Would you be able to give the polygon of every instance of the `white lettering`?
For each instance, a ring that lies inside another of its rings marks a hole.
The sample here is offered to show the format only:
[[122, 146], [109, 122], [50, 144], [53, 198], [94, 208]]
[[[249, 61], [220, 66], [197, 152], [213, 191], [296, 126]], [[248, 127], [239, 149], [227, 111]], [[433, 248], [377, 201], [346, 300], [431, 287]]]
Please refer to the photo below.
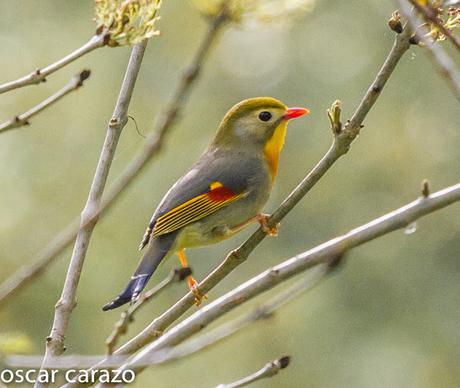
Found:
[[38, 371], [35, 369], [29, 369], [31, 370], [27, 370], [25, 374], [25, 379], [27, 383], [35, 383], [35, 379], [34, 374]]
[[[6, 369], [2, 371], [0, 375], [0, 381], [1, 381], [6, 384], [12, 383], [14, 379], [14, 373], [10, 370]], [[8, 378], [7, 376], [8, 374]]]
[[[136, 377], [135, 373], [133, 370], [127, 369], [122, 372], [122, 379], [123, 383], [127, 384], [130, 383], [134, 382], [134, 381]], [[130, 379], [127, 378], [127, 375], [131, 376], [130, 377]]]
[[101, 370], [99, 371], [100, 375], [99, 378], [99, 382], [104, 383], [109, 383], [114, 382], [111, 380], [110, 373], [108, 370]]
[[75, 383], [78, 381], [71, 377], [71, 373], [72, 374], [75, 376], [77, 372], [75, 369], [70, 369], [66, 371], [65, 376], [65, 380], [70, 383]]

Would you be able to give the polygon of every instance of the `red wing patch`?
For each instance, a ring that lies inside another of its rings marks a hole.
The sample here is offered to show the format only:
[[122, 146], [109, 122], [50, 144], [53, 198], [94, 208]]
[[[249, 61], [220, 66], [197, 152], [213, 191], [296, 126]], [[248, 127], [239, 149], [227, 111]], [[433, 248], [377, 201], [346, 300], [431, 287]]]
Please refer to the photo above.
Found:
[[219, 182], [213, 182], [210, 186], [210, 191], [197, 196], [174, 208], [157, 219], [153, 231], [153, 236], [157, 236], [172, 232], [184, 226], [194, 222], [207, 216], [226, 206], [240, 198], [245, 193], [236, 193], [230, 189], [224, 186]]

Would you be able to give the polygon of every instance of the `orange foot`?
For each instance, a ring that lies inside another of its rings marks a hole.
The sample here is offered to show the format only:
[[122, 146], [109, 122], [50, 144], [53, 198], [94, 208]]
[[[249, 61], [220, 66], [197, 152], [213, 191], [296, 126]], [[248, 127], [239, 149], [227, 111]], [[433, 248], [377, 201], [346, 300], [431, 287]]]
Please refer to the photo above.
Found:
[[280, 224], [278, 222], [275, 226], [271, 227], [268, 225], [268, 221], [271, 215], [267, 214], [261, 213], [257, 215], [257, 219], [261, 226], [264, 232], [268, 235], [272, 237], [274, 237], [278, 236], [278, 232]]
[[198, 283], [192, 276], [188, 276], [188, 285], [190, 289], [190, 290], [194, 296], [195, 300], [195, 304], [196, 306], [200, 306], [203, 299], [208, 299], [208, 298], [207, 294], [202, 294], [198, 288]]

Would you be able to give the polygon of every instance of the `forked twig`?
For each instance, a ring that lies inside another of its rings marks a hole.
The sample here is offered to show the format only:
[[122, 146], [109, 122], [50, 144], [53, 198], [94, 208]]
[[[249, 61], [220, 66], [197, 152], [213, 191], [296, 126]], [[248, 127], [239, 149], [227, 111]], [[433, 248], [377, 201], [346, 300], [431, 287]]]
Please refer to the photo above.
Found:
[[0, 125], [0, 133], [16, 128], [30, 124], [29, 120], [34, 116], [50, 106], [62, 98], [69, 93], [80, 88], [85, 80], [89, 78], [90, 74], [90, 70], [84, 70], [71, 78], [69, 82], [62, 88], [52, 95], [24, 113], [17, 115], [13, 118], [1, 124]]

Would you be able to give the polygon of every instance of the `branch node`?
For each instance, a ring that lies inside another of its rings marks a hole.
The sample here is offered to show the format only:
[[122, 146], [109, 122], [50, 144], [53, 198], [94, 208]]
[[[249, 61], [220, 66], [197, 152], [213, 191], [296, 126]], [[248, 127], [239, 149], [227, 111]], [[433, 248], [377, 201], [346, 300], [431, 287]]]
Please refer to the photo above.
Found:
[[32, 83], [36, 83], [45, 82], [47, 81], [44, 75], [42, 75], [42, 73], [41, 69], [37, 69], [30, 75], [31, 81]]
[[194, 66], [186, 70], [185, 77], [187, 83], [191, 83], [199, 74], [200, 69], [198, 66]]
[[422, 182], [422, 194], [423, 198], [425, 198], [429, 197], [430, 193], [430, 189], [429, 182], [427, 179], [424, 179]]
[[102, 28], [99, 34], [102, 33], [103, 33], [103, 44], [104, 46], [108, 45], [110, 40], [110, 36], [111, 36], [107, 29]]
[[377, 85], [373, 85], [372, 88], [372, 92], [376, 94], [379, 94], [380, 93], [382, 89], [381, 87]]
[[280, 369], [283, 369], [287, 367], [290, 363], [291, 356], [284, 356], [279, 359], [275, 361], [279, 366]]
[[84, 81], [90, 77], [91, 71], [88, 69], [83, 69], [77, 76], [78, 78], [77, 87], [81, 87], [82, 86]]
[[410, 37], [409, 42], [412, 45], [418, 45], [420, 42], [420, 40], [418, 36], [414, 34]]
[[344, 260], [343, 260], [345, 255], [342, 251], [341, 253], [332, 254], [330, 258], [327, 262], [329, 272], [330, 271], [335, 271], [341, 267], [344, 262]]
[[232, 250], [228, 256], [229, 259], [237, 261], [237, 262], [242, 261], [242, 257], [240, 252], [239, 249], [234, 249], [236, 250]]
[[121, 120], [117, 117], [112, 117], [109, 121], [109, 127], [113, 128], [117, 128], [121, 126], [122, 120]]

